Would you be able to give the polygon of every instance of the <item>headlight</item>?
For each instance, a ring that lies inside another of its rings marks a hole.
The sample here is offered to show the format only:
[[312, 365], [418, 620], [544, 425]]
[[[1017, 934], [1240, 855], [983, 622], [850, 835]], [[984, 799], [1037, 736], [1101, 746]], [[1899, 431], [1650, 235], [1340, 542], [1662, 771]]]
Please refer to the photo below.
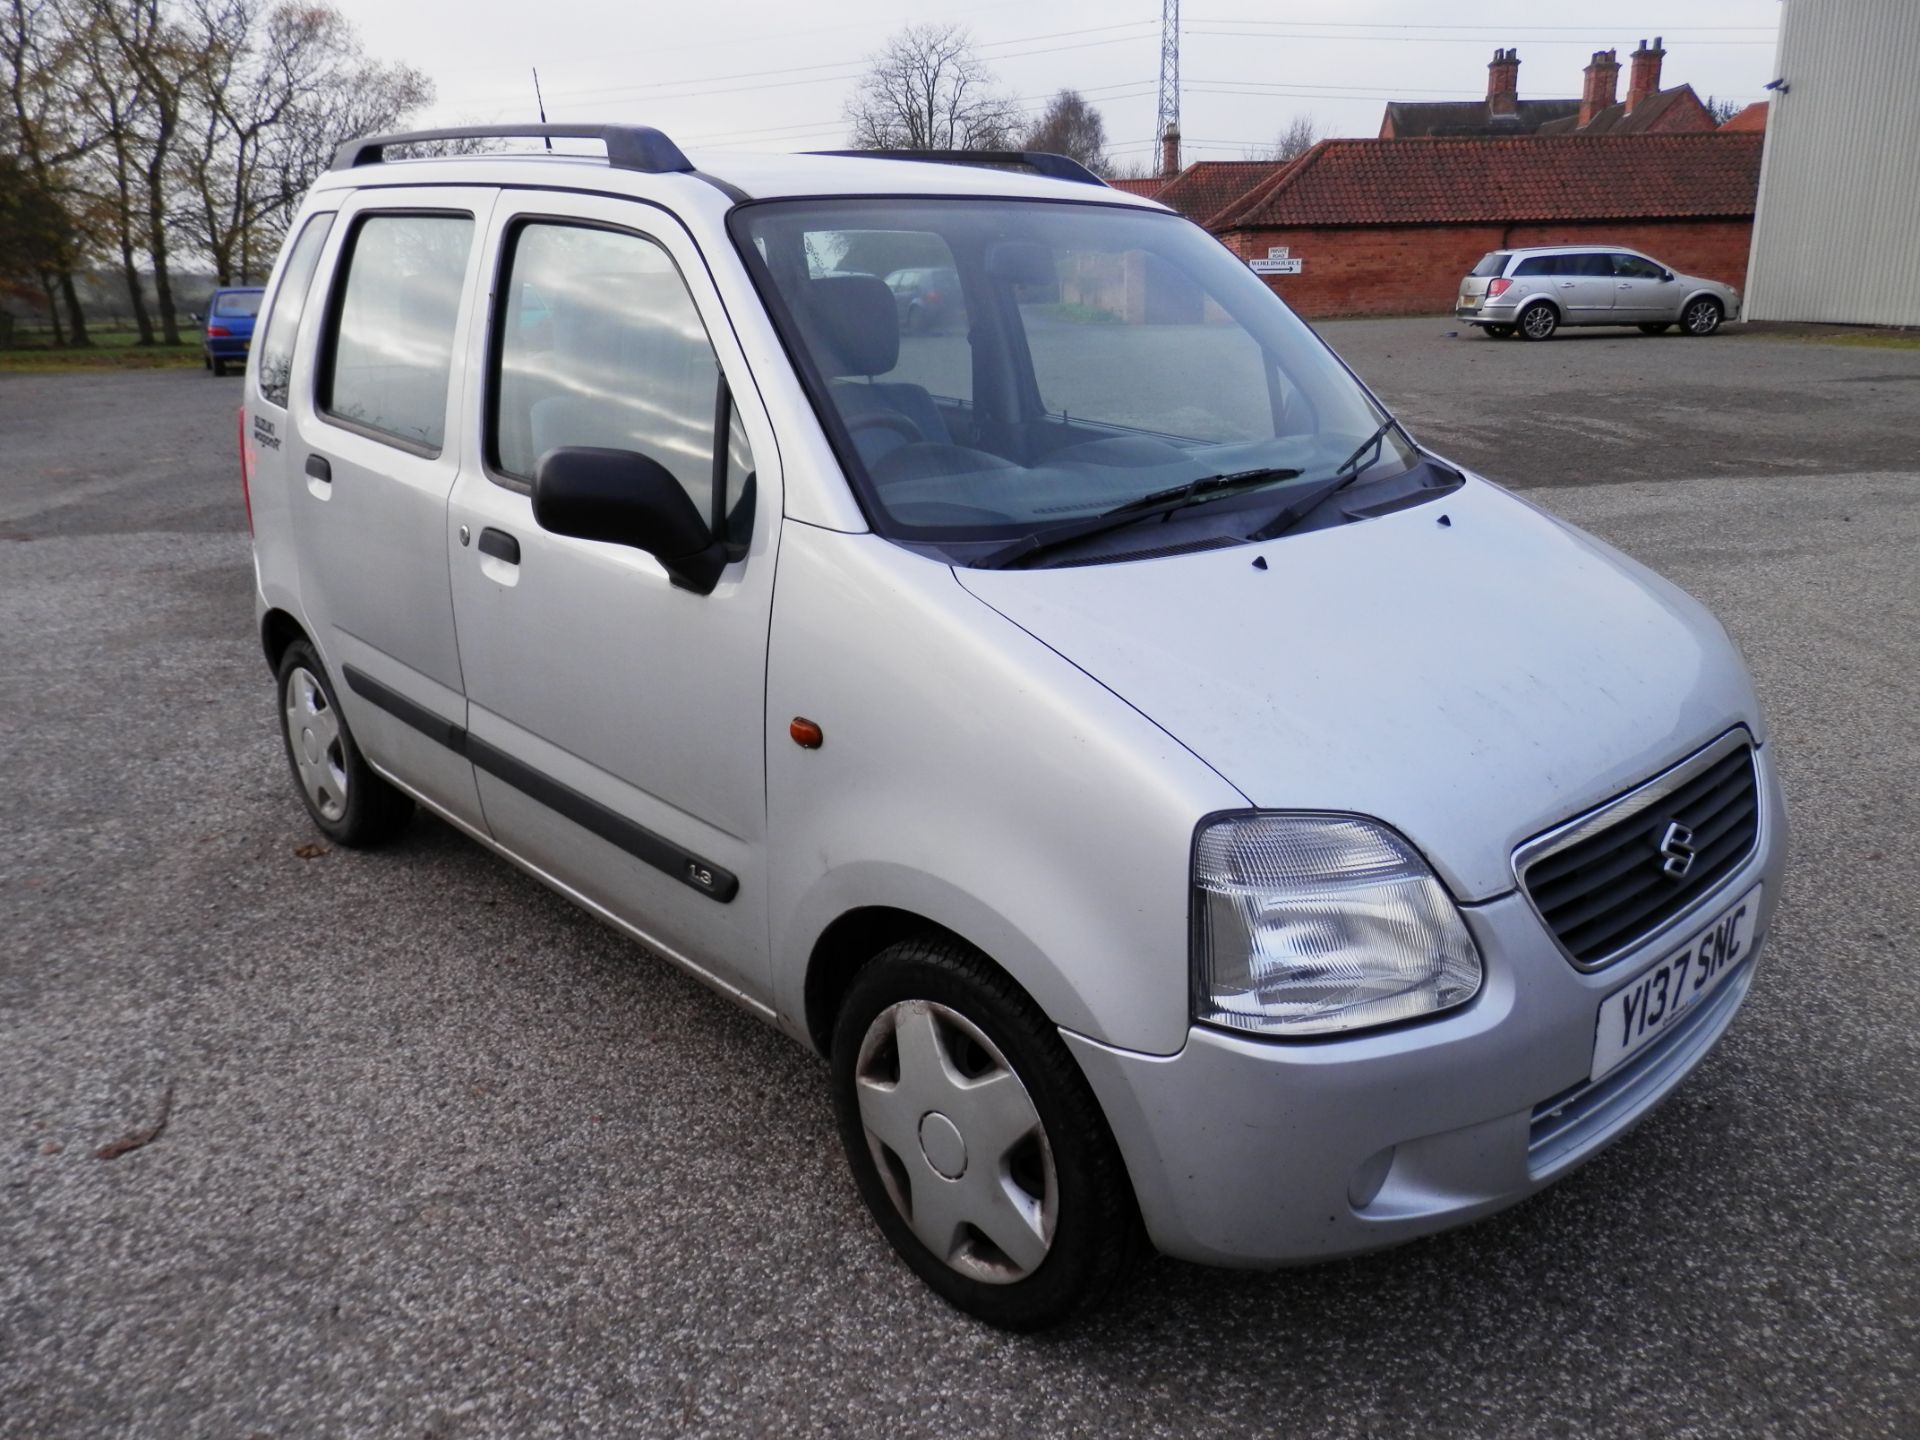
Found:
[[1194, 1009], [1199, 1021], [1264, 1035], [1299, 1036], [1351, 1031], [1433, 1014], [1462, 1004], [1476, 994], [1483, 973], [1477, 951], [1453, 902], [1419, 854], [1394, 832], [1365, 819], [1335, 815], [1246, 814], [1215, 820], [1197, 834], [1194, 856]]

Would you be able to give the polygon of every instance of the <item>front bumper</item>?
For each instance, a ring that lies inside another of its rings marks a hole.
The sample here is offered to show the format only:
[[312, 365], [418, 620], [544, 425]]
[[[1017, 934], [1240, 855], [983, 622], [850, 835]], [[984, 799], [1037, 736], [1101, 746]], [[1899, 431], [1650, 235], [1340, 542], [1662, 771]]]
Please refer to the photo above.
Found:
[[1767, 747], [1758, 750], [1764, 819], [1754, 853], [1693, 915], [1702, 926], [1757, 881], [1765, 885], [1752, 950], [1742, 969], [1671, 1034], [1594, 1086], [1586, 1087], [1600, 1002], [1683, 943], [1693, 930], [1682, 924], [1598, 972], [1582, 974], [1563, 957], [1525, 897], [1516, 892], [1462, 910], [1486, 966], [1482, 990], [1469, 1005], [1437, 1020], [1355, 1038], [1312, 1042], [1267, 1042], [1195, 1027], [1181, 1052], [1165, 1057], [1123, 1051], [1065, 1031], [1121, 1147], [1150, 1236], [1164, 1254], [1203, 1263], [1258, 1267], [1308, 1262], [1381, 1248], [1483, 1217], [1518, 1202], [1591, 1158], [1653, 1109], [1700, 1062], [1727, 1028], [1747, 993], [1777, 906], [1786, 857], [1787, 821]]

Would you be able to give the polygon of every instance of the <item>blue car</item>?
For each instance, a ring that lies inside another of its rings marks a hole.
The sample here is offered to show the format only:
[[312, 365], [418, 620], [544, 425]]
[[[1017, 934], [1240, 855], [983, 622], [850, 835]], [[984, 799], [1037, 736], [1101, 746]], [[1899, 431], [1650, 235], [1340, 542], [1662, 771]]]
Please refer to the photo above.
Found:
[[223, 376], [230, 361], [244, 368], [256, 319], [264, 292], [262, 287], [219, 288], [211, 295], [203, 336], [203, 360], [206, 368], [216, 376]]

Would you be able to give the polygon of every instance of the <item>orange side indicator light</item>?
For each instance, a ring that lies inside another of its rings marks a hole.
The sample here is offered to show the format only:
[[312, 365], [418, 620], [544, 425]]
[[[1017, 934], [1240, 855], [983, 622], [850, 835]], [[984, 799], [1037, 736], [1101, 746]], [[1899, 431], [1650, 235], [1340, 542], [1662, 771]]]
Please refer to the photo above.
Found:
[[805, 749], [818, 749], [823, 745], [824, 737], [821, 727], [814, 721], [801, 717], [795, 717], [790, 724], [790, 735], [796, 744]]

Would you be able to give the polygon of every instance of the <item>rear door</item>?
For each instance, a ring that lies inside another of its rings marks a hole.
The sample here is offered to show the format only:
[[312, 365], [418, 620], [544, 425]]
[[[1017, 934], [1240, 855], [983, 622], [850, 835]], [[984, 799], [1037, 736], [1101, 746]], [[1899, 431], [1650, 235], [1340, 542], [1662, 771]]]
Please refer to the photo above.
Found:
[[446, 545], [447, 506], [460, 461], [457, 430], [470, 299], [478, 279], [480, 243], [496, 195], [491, 189], [364, 189], [342, 206], [327, 239], [319, 271], [329, 279], [307, 370], [310, 381], [292, 387], [286, 460], [306, 617], [362, 749], [373, 762], [471, 826], [483, 823], [470, 764], [446, 738], [465, 721], [466, 702], [456, 641]]
[[1602, 251], [1558, 256], [1554, 288], [1561, 300], [1568, 322], [1575, 324], [1610, 323], [1613, 319], [1615, 284], [1611, 257]]
[[[630, 200], [531, 194], [503, 196], [487, 247], [491, 335], [471, 336], [468, 443], [484, 461], [461, 475], [449, 517], [454, 605], [469, 707], [468, 742], [490, 831], [513, 854], [728, 990], [763, 1001], [767, 994], [765, 668], [781, 494], [773, 434], [698, 248], [666, 212]], [[558, 446], [597, 446], [641, 452], [666, 465], [729, 544], [730, 562], [710, 595], [678, 588], [655, 557], [633, 547], [553, 535], [534, 523], [530, 487], [540, 456]]]

